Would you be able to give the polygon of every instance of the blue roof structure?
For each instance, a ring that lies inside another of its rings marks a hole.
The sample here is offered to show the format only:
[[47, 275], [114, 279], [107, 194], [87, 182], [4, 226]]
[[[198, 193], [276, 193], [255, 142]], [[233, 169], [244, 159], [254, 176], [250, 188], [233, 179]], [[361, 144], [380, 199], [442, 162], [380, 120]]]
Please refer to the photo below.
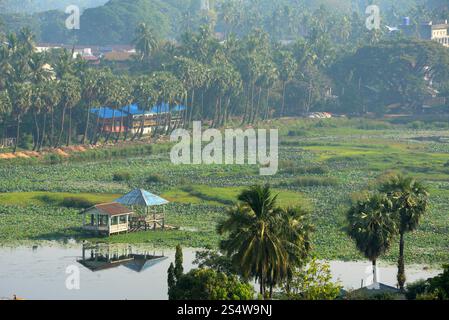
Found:
[[[122, 117], [122, 114], [125, 117], [129, 115], [146, 115], [155, 114], [166, 113], [170, 112], [170, 109], [168, 103], [161, 103], [163, 104], [153, 106], [153, 107], [150, 111], [146, 111], [139, 108], [138, 104], [133, 104], [120, 108], [120, 110], [115, 110], [115, 117], [118, 118]], [[108, 107], [103, 107], [99, 108], [94, 108], [90, 109], [90, 112], [98, 116], [102, 119], [112, 119], [114, 116], [114, 110]], [[186, 110], [186, 107], [182, 105], [178, 105], [172, 108], [171, 107], [171, 112], [179, 112]]]
[[[140, 107], [136, 104], [132, 104], [121, 108], [122, 111], [132, 115], [152, 114], [163, 113], [167, 113], [171, 110], [170, 109], [168, 103], [161, 103], [163, 104], [153, 106], [151, 110], [149, 111], [145, 111], [139, 108]], [[186, 107], [182, 105], [177, 105], [171, 109], [172, 112], [178, 112], [186, 110]]]
[[104, 119], [111, 119], [115, 117], [116, 118], [125, 117], [128, 115], [123, 112], [119, 110], [114, 110], [108, 107], [103, 107], [99, 108], [94, 108], [90, 109], [90, 112], [98, 116], [99, 118]]
[[146, 112], [143, 110], [139, 108], [137, 104], [130, 104], [132, 105], [122, 107], [121, 109], [122, 111], [127, 113], [131, 115], [137, 115], [148, 114], [151, 112]]
[[147, 207], [152, 206], [157, 206], [167, 204], [170, 202], [160, 197], [145, 190], [141, 189], [136, 189], [120, 198], [114, 201], [123, 205], [128, 206], [143, 206]]

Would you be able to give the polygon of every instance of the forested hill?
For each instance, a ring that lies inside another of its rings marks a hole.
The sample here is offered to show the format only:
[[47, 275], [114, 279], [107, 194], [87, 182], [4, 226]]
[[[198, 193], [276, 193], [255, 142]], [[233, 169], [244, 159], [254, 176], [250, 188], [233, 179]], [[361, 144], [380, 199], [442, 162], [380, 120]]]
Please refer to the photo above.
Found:
[[126, 1], [120, 0], [111, 0], [102, 7], [88, 9], [84, 12], [81, 18], [81, 28], [79, 34], [79, 41], [83, 43], [90, 44], [129, 43], [130, 39], [130, 35], [134, 34], [135, 28], [140, 22], [144, 22], [157, 32], [159, 37], [163, 38], [168, 37], [173, 37], [180, 29], [178, 25], [185, 10], [189, 9], [191, 1], [169, 0], [130, 0]]
[[[91, 45], [118, 44], [129, 44], [136, 27], [139, 23], [144, 22], [152, 28], [159, 38], [177, 38], [186, 31], [194, 30], [204, 23], [214, 24], [216, 31], [225, 33], [233, 32], [243, 36], [255, 28], [266, 30], [275, 40], [295, 38], [304, 33], [304, 25], [311, 22], [332, 25], [336, 22], [351, 19], [352, 12], [357, 12], [363, 18], [367, 4], [375, 3], [381, 6], [383, 23], [393, 25], [400, 22], [403, 15], [409, 15], [421, 21], [431, 17], [422, 10], [422, 8], [434, 8], [445, 1], [439, 0], [397, 0], [393, 2], [388, 0], [210, 0], [211, 10], [207, 12], [201, 10], [201, 0], [108, 0], [41, 0], [37, 1], [0, 0], [0, 5], [12, 10], [16, 8], [19, 13], [0, 13], [0, 20], [3, 24], [5, 31], [16, 31], [25, 26], [29, 26], [40, 42], [64, 43], [71, 42], [75, 35], [78, 43]], [[78, 4], [84, 9], [81, 18], [81, 29], [74, 33], [67, 30], [64, 23], [67, 16], [62, 9], [68, 4]], [[56, 9], [38, 13], [43, 8]], [[348, 19], [343, 19], [341, 15], [346, 15]], [[25, 11], [34, 13], [24, 13], [25, 8], [30, 8]]]

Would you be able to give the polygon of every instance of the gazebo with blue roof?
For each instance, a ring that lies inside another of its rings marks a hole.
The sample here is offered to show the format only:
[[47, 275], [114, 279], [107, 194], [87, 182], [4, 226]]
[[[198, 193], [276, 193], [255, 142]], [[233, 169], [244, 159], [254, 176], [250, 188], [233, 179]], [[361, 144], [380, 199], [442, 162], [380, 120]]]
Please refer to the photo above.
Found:
[[164, 229], [165, 227], [165, 213], [164, 206], [162, 212], [162, 216], [158, 215], [154, 209], [153, 212], [153, 217], [149, 219], [149, 207], [157, 207], [165, 205], [170, 202], [148, 191], [141, 189], [135, 189], [127, 194], [114, 201], [123, 205], [132, 207], [133, 209], [136, 207], [144, 208], [144, 216], [140, 215], [140, 217], [132, 217], [131, 223], [131, 227], [141, 228], [143, 222], [145, 225], [145, 230], [147, 230], [149, 224], [153, 224], [154, 230], [156, 230], [158, 224]]

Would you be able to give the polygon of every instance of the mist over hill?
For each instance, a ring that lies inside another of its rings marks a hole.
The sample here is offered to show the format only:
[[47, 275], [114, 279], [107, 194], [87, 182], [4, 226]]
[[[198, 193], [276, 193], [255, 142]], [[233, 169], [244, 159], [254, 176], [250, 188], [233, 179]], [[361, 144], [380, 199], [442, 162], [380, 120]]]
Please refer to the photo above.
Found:
[[0, 3], [0, 8], [2, 11], [2, 13], [23, 13], [32, 14], [37, 12], [41, 12], [55, 10], [64, 10], [67, 6], [72, 5], [77, 5], [82, 9], [100, 6], [106, 3], [109, 0], [2, 0]]

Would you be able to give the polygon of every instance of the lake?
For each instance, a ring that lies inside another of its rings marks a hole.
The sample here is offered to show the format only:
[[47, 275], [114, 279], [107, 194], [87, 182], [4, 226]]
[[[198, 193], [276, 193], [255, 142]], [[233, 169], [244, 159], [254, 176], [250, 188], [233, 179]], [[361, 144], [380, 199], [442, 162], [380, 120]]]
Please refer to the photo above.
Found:
[[[0, 247], [0, 298], [11, 298], [15, 293], [19, 298], [32, 299], [73, 299], [154, 300], [167, 299], [167, 270], [171, 262], [174, 262], [174, 250], [156, 249], [150, 246], [111, 245], [89, 246], [73, 243], [65, 245], [57, 243], [36, 246]], [[339, 280], [346, 289], [359, 288], [363, 279], [368, 279], [370, 275], [370, 262], [352, 262], [330, 261], [334, 281]], [[408, 266], [407, 271], [407, 280], [412, 281], [437, 275], [439, 270], [428, 269], [423, 266]], [[397, 270], [395, 266], [384, 266], [381, 262], [379, 274], [381, 282], [395, 286]], [[183, 249], [185, 273], [194, 267], [193, 262], [197, 249]], [[76, 277], [79, 270], [79, 290], [76, 285]]]

